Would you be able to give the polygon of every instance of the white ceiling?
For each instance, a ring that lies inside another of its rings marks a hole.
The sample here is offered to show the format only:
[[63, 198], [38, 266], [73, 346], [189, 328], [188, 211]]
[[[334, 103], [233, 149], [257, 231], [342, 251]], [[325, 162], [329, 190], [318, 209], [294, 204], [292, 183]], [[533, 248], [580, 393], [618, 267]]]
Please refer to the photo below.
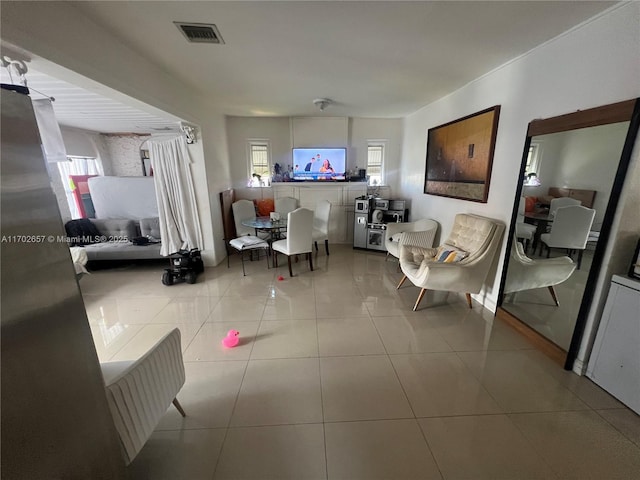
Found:
[[[327, 1], [242, 2], [181, 1], [73, 2], [87, 16], [119, 37], [130, 47], [194, 90], [207, 102], [229, 115], [299, 116], [320, 114], [312, 102], [317, 97], [329, 97], [336, 102], [325, 110], [325, 116], [403, 117], [463, 86], [469, 82], [611, 7], [616, 2], [473, 1], [469, 2]], [[215, 23], [225, 41], [225, 45], [189, 44], [173, 21]], [[152, 119], [135, 118], [111, 104], [101, 106], [97, 98], [84, 112], [85, 124], [91, 113], [119, 118], [120, 126], [102, 131], [137, 131], [134, 127]], [[45, 88], [36, 77], [28, 79], [31, 86], [56, 97], [56, 112], [66, 109], [66, 93], [49, 83]], [[68, 110], [71, 116], [80, 108], [79, 92], [71, 95], [78, 104]], [[158, 119], [157, 128], [167, 125]]]

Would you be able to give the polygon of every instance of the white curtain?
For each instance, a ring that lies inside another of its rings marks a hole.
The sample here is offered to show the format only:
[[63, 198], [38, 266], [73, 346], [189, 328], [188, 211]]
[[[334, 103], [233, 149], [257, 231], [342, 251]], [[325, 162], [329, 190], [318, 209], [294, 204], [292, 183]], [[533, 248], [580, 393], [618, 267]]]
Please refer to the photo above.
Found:
[[71, 214], [71, 218], [76, 219], [82, 217], [79, 212], [73, 195], [69, 177], [71, 175], [102, 175], [104, 174], [101, 162], [97, 159], [93, 158], [79, 157], [68, 157], [67, 161], [56, 163], [59, 170]]
[[161, 255], [167, 256], [182, 249], [202, 248], [203, 242], [190, 166], [190, 159], [185, 138], [181, 136], [170, 140], [149, 140], [148, 142], [153, 169], [158, 207], [161, 238]]

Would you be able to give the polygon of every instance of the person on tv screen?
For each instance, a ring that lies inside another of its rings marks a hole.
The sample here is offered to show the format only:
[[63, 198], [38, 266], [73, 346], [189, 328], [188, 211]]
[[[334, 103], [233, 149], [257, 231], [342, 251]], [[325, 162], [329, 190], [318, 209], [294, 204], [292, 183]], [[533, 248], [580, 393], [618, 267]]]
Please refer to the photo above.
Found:
[[305, 172], [310, 172], [312, 171], [313, 163], [316, 162], [316, 159], [313, 155], [310, 162], [306, 164], [305, 168], [304, 169]]
[[325, 159], [322, 166], [320, 168], [319, 172], [322, 173], [335, 173], [335, 171], [331, 165], [328, 159]]

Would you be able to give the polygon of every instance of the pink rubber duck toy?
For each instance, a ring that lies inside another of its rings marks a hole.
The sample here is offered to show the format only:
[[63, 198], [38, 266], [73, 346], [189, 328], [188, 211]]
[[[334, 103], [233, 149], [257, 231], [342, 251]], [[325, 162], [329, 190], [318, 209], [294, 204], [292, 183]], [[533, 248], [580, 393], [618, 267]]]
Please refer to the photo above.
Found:
[[226, 347], [231, 348], [237, 346], [239, 342], [239, 331], [233, 329], [228, 331], [227, 336], [222, 340], [222, 344]]

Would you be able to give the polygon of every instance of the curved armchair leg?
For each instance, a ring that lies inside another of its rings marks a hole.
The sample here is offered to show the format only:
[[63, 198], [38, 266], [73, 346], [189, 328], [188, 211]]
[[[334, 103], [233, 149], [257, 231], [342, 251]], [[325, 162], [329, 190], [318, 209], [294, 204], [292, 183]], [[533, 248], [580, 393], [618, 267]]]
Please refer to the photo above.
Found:
[[557, 307], [558, 305], [559, 307], [559, 302], [557, 296], [557, 295], [553, 286], [549, 286], [548, 288], [551, 295]]
[[329, 254], [329, 250], [328, 239], [325, 239], [325, 247], [326, 255], [328, 256]]
[[317, 241], [314, 241], [315, 247], [316, 252], [318, 252], [318, 245]]
[[172, 402], [175, 407], [183, 417], [186, 417], [186, 415], [180, 403], [178, 402], [177, 398], [174, 398]]
[[413, 311], [416, 311], [427, 290], [427, 289], [422, 288], [420, 292], [418, 297], [413, 308]]
[[399, 289], [405, 281], [406, 281], [407, 277], [408, 276], [404, 275], [403, 276], [396, 288], [397, 289]]
[[465, 295], [466, 295], [467, 302], [470, 309], [472, 308], [472, 299], [470, 293], [466, 293]]

